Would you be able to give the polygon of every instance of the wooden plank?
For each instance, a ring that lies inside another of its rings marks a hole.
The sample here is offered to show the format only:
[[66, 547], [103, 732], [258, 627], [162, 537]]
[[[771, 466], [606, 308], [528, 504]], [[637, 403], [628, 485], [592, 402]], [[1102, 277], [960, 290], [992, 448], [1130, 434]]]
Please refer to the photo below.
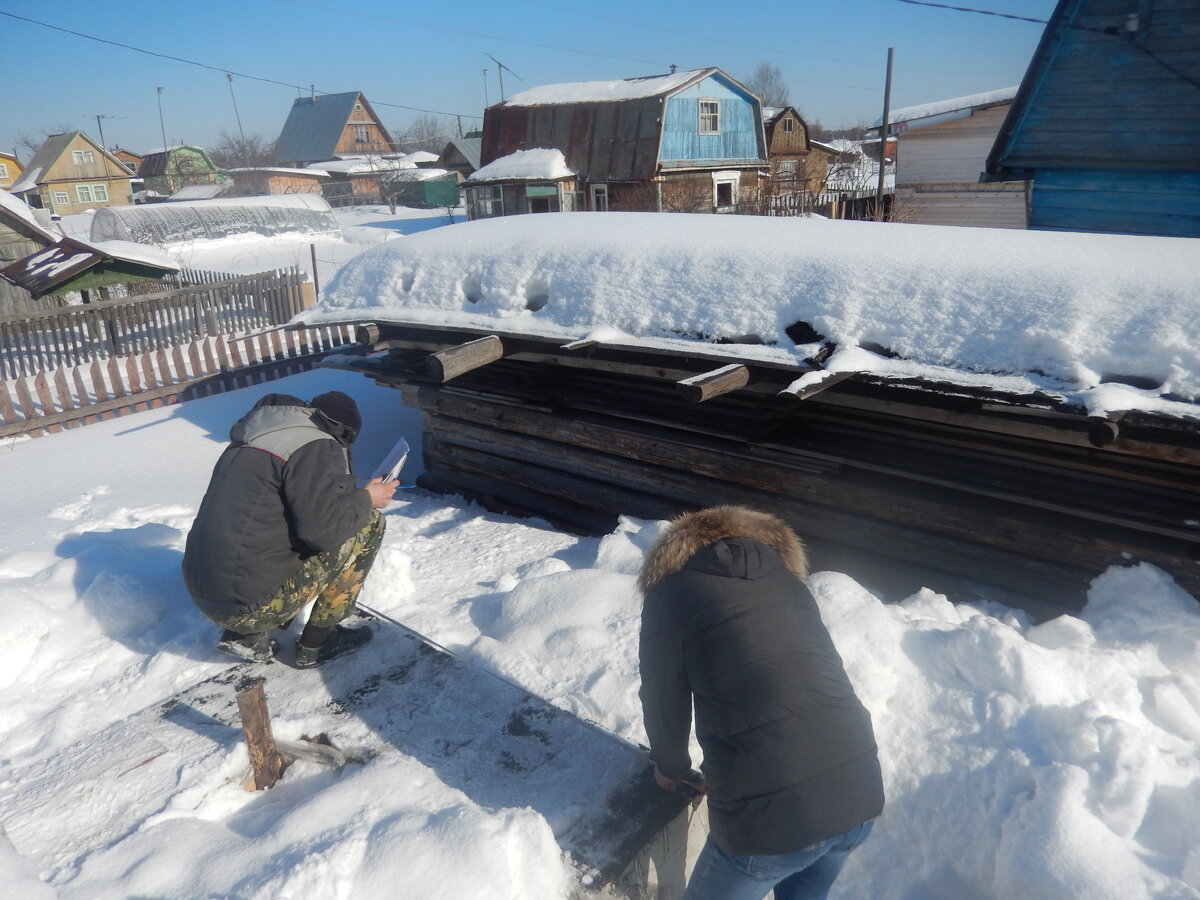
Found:
[[0, 421], [5, 425], [11, 425], [19, 421], [12, 399], [10, 392], [8, 379], [0, 380]]
[[[45, 372], [41, 372], [34, 378], [34, 389], [40, 403], [42, 414], [39, 418], [45, 418], [54, 414], [57, 409], [51, 394]], [[48, 427], [48, 432], [55, 433], [63, 430], [59, 424], [53, 424]]]
[[744, 388], [750, 383], [751, 373], [745, 365], [732, 364], [678, 381], [676, 387], [680, 395], [690, 403], [701, 403], [720, 395]]
[[[14, 387], [23, 418], [27, 420], [34, 419], [36, 410], [32, 395], [25, 378], [19, 378], [14, 381]], [[45, 433], [43, 429], [36, 426], [19, 425], [10, 429], [7, 425], [4, 433], [27, 433], [33, 436], [40, 436]]]
[[426, 368], [431, 377], [440, 382], [446, 382], [466, 373], [496, 361], [504, 357], [505, 351], [502, 341], [494, 335], [488, 336], [434, 353], [426, 358]]

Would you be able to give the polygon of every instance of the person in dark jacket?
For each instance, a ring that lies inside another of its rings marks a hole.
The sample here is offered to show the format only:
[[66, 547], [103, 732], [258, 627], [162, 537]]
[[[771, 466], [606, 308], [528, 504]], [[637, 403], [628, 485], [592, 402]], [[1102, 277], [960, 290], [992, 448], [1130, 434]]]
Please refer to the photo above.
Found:
[[[760, 900], [773, 889], [777, 900], [825, 898], [849, 852], [865, 840], [885, 801], [870, 715], [857, 697], [805, 581], [807, 564], [803, 545], [791, 529], [775, 516], [740, 507], [720, 506], [686, 514], [672, 522], [646, 556], [638, 581], [644, 597], [639, 650], [644, 721], [659, 787], [673, 791], [689, 780], [708, 798], [710, 834], [689, 880], [684, 900]], [[694, 702], [696, 736], [703, 754], [702, 780], [691, 773], [689, 744]]]
[[187, 539], [182, 568], [187, 589], [200, 610], [224, 630], [217, 647], [242, 659], [271, 660], [279, 646], [267, 632], [284, 627], [310, 602], [316, 601], [296, 646], [296, 664], [304, 669], [356, 648], [372, 637], [369, 628], [349, 628], [339, 623], [355, 612], [356, 600], [382, 541], [384, 521], [378, 510], [389, 502], [399, 482], [374, 479], [358, 489], [350, 468], [349, 449], [361, 427], [361, 417], [353, 398], [333, 390], [306, 402], [285, 394], [267, 394], [230, 429], [231, 442], [219, 459]]

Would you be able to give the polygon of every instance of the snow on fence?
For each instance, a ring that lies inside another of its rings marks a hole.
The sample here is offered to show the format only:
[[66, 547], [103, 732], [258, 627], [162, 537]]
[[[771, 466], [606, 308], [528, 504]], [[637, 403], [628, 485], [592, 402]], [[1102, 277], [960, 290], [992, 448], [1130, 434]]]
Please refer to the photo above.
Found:
[[343, 325], [279, 328], [240, 337], [207, 337], [122, 358], [111, 356], [104, 362], [96, 358], [88, 364], [63, 366], [31, 376], [0, 380], [0, 437], [24, 434], [35, 437], [126, 414], [261, 383], [311, 369], [320, 358], [355, 342], [351, 328]]

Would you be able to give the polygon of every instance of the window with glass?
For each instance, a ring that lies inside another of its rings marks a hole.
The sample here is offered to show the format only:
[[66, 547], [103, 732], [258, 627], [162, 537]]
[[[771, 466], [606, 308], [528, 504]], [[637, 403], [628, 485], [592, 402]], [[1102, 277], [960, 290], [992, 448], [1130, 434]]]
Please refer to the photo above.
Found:
[[713, 99], [700, 99], [699, 104], [699, 133], [704, 134], [718, 134], [720, 130], [719, 100]]
[[355, 142], [360, 144], [369, 143], [370, 141], [370, 135], [369, 126], [365, 125], [354, 125], [354, 132]]
[[81, 203], [88, 203], [93, 202], [92, 187], [91, 185], [76, 185], [75, 189], [76, 193], [77, 201]]
[[73, 164], [80, 165], [90, 164], [95, 162], [95, 155], [93, 150], [75, 150], [72, 153]]
[[70, 200], [67, 192], [57, 191], [53, 195], [55, 205], [64, 205], [69, 204]]
[[789, 118], [783, 120], [783, 131], [787, 133], [793, 132], [794, 130], [795, 121]]
[[502, 194], [500, 186], [482, 186], [474, 190], [476, 218], [483, 218], [494, 217], [503, 215], [503, 205]]
[[9, 178], [9, 174], [8, 169], [6, 164], [0, 162], [0, 180], [6, 180]]

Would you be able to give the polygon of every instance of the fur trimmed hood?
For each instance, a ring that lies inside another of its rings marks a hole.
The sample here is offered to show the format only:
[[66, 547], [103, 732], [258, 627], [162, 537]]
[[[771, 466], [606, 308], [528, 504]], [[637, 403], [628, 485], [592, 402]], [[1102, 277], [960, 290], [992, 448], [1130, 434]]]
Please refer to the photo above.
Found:
[[666, 532], [656, 541], [647, 554], [638, 579], [639, 589], [644, 593], [667, 577], [680, 571], [698, 550], [719, 540], [736, 537], [756, 540], [772, 548], [779, 554], [784, 565], [793, 575], [802, 580], [807, 577], [808, 569], [806, 554], [803, 544], [789, 526], [776, 516], [739, 506], [726, 505], [708, 508], [683, 514], [671, 522]]

